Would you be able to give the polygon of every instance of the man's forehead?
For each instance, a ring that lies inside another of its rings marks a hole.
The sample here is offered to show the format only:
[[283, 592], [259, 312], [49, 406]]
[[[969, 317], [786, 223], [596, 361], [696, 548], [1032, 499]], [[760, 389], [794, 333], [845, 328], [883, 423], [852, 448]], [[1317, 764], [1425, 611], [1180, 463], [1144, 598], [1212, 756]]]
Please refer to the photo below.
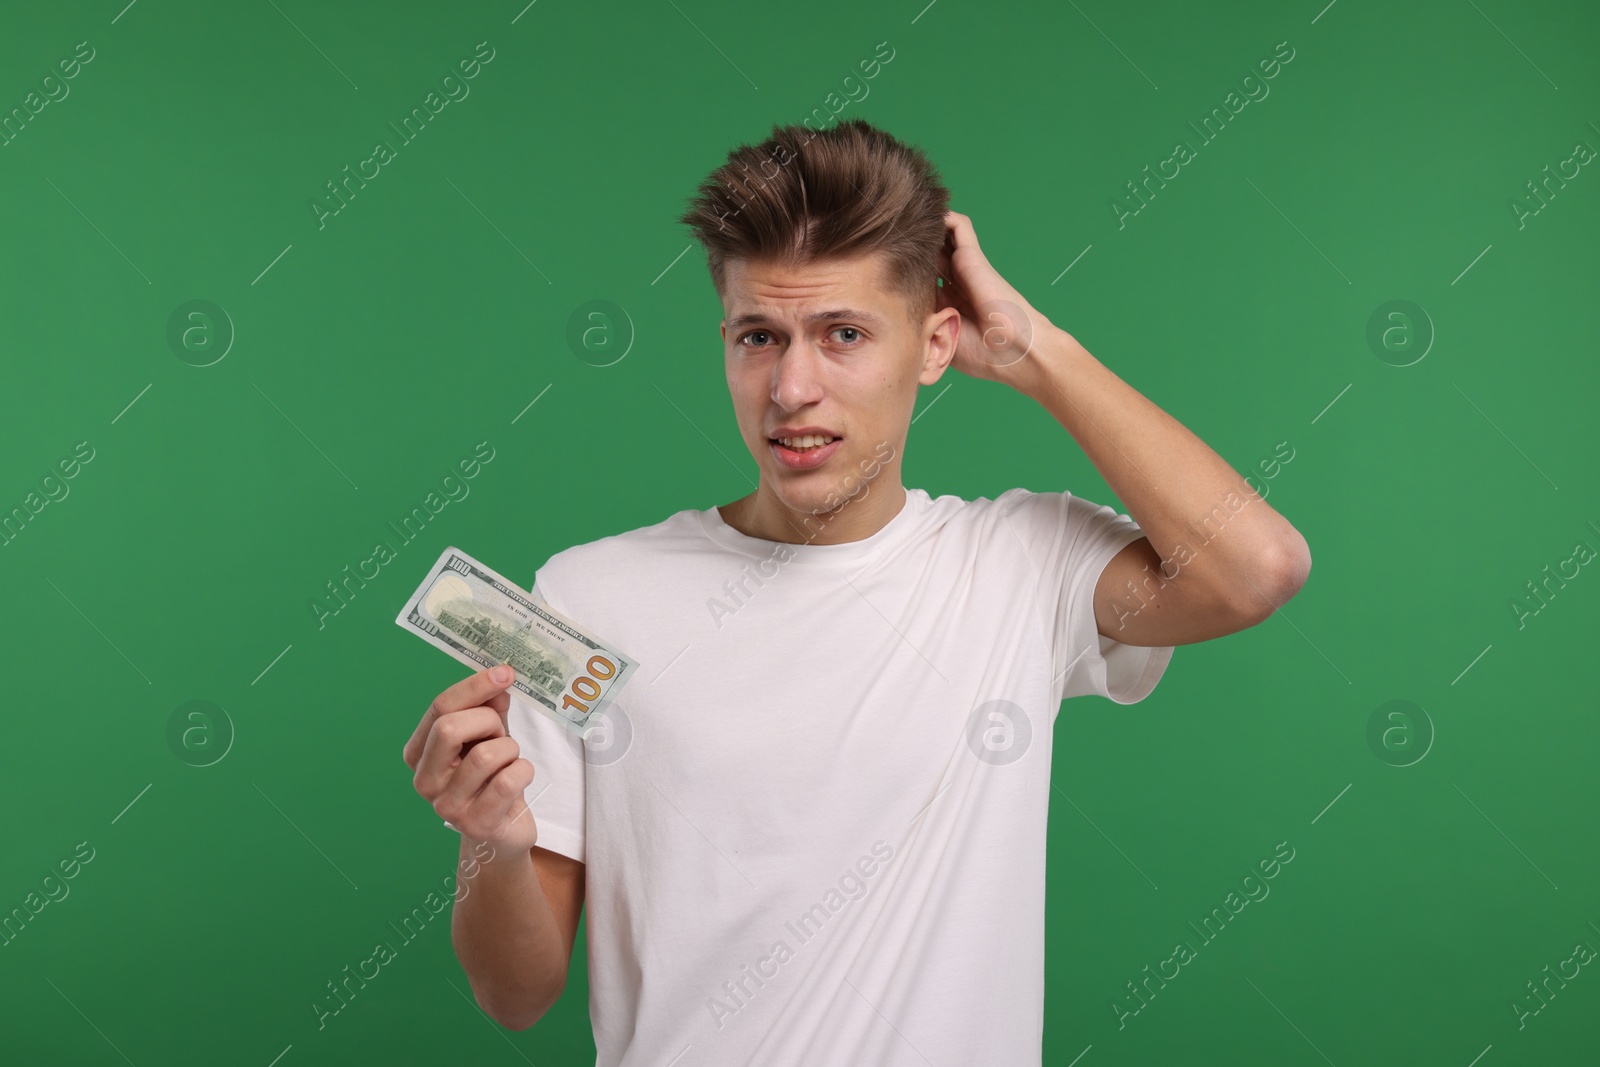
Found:
[[727, 318], [725, 324], [728, 329], [736, 329], [745, 326], [777, 322], [796, 321], [812, 324], [846, 320], [880, 328], [886, 325], [888, 320], [883, 316], [859, 306], [825, 307], [819, 310], [807, 310], [803, 307], [776, 309], [755, 305], [736, 304], [734, 308], [745, 307]]
[[725, 277], [727, 328], [775, 321], [816, 322], [826, 319], [851, 318], [869, 325], [885, 326], [891, 312], [893, 295], [879, 288], [878, 254], [828, 260], [790, 266], [775, 263], [730, 261]]

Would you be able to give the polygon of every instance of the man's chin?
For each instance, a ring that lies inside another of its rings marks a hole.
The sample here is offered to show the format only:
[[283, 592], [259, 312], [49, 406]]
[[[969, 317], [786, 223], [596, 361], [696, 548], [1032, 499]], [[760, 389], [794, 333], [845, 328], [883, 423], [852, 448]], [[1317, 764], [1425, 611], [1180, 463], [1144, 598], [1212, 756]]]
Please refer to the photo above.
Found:
[[[773, 496], [792, 512], [807, 516], [814, 516], [825, 521], [848, 506], [853, 496], [837, 483], [838, 479], [833, 477], [814, 477], [811, 471], [779, 471], [773, 483]], [[863, 495], [859, 487], [853, 495], [856, 499]]]
[[783, 485], [795, 472], [780, 472], [769, 484], [771, 496], [790, 511], [804, 514], [824, 510], [829, 493], [826, 487], [817, 488]]

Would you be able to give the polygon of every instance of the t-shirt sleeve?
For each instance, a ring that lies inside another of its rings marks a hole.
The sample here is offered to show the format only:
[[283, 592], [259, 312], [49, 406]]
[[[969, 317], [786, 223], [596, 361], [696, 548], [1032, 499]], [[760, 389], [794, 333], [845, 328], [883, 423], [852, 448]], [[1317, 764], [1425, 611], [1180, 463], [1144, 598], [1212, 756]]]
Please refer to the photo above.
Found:
[[1052, 657], [1052, 688], [1058, 701], [1075, 696], [1097, 694], [1122, 705], [1138, 702], [1151, 692], [1172, 657], [1173, 646], [1133, 646], [1099, 634], [1092, 600], [1095, 587], [1108, 562], [1122, 549], [1145, 535], [1130, 516], [1066, 492], [1036, 493], [1022, 488], [1004, 492], [996, 501], [1004, 522], [1020, 542], [1035, 582], [1035, 605]]
[[[507, 718], [508, 733], [518, 744], [521, 756], [534, 764], [534, 779], [524, 791], [524, 798], [538, 829], [536, 845], [581, 862], [585, 851], [585, 797], [587, 765], [583, 740], [513, 688]], [[531, 592], [541, 601], [562, 614], [567, 614], [564, 606], [552, 601], [546, 573], [537, 572]], [[447, 821], [446, 826], [459, 830]]]

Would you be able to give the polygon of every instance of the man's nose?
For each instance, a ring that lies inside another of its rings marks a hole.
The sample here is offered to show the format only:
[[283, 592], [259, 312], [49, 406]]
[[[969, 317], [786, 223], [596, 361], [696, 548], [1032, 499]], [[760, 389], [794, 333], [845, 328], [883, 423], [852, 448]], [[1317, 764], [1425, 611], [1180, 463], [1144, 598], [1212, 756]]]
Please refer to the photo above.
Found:
[[823, 393], [820, 375], [822, 357], [810, 343], [797, 341], [791, 343], [775, 362], [771, 399], [786, 410], [795, 410], [820, 399]]

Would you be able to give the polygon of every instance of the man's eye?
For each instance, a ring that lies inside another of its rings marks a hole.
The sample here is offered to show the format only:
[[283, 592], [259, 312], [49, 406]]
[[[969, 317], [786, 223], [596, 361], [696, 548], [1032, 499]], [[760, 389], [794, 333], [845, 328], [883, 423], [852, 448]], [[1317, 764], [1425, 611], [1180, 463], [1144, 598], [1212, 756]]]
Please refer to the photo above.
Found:
[[[763, 347], [772, 343], [770, 331], [760, 330], [754, 330], [741, 336], [738, 340], [741, 345], [747, 344], [751, 347]], [[843, 326], [833, 329], [830, 334], [848, 333], [840, 339], [844, 344], [853, 347], [862, 341], [863, 335], [858, 328], [850, 326]]]

